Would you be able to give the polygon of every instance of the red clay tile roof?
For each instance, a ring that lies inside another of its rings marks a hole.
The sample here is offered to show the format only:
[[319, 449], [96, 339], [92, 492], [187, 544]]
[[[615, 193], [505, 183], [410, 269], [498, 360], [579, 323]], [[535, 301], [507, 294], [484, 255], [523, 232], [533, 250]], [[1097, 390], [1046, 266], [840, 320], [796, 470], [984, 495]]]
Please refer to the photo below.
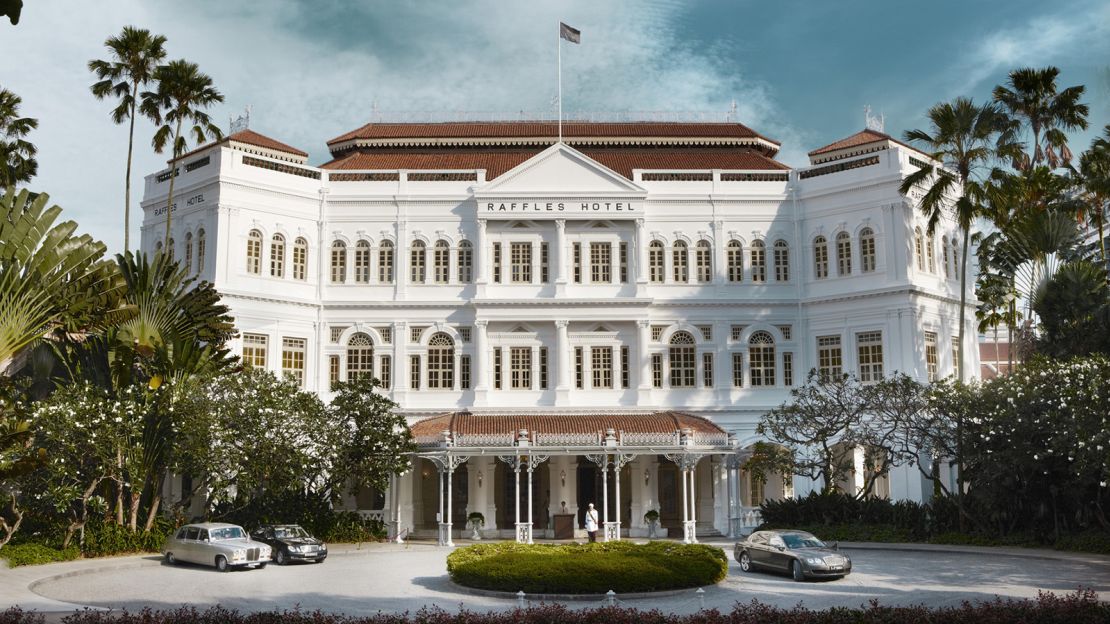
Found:
[[560, 414], [529, 413], [509, 414], [477, 414], [463, 411], [445, 414], [417, 422], [411, 428], [413, 436], [437, 436], [448, 429], [454, 434], [511, 434], [526, 428], [529, 432], [553, 434], [578, 433], [592, 434], [610, 429], [632, 433], [672, 433], [677, 430], [688, 428], [700, 433], [725, 433], [722, 429], [707, 419], [679, 412], [670, 411], [623, 414], [618, 413]]
[[[581, 146], [577, 149], [592, 159], [630, 179], [633, 169], [689, 170], [698, 169], [789, 170], [788, 166], [778, 162], [754, 149], [733, 147], [682, 148], [675, 147], [641, 148], [601, 147]], [[486, 169], [488, 179], [494, 179], [542, 151], [541, 147], [531, 148], [484, 149], [380, 149], [364, 150], [345, 155], [320, 166], [325, 169], [337, 170], [446, 169]]]
[[301, 150], [251, 130], [247, 129], [223, 137], [221, 140], [203, 145], [179, 157], [179, 161], [216, 145], [222, 145], [233, 141], [267, 149], [283, 152], [307, 158], [309, 154]]
[[[498, 121], [494, 122], [391, 123], [370, 123], [328, 141], [328, 145], [355, 139], [416, 139], [526, 138], [541, 137], [554, 138], [558, 136], [558, 123], [549, 121]], [[777, 141], [764, 137], [740, 123], [636, 122], [563, 122], [563, 134], [569, 144], [573, 138], [633, 137], [644, 138], [654, 137], [683, 138], [759, 138], [778, 145]]]
[[887, 134], [869, 129], [865, 129], [850, 136], [809, 152], [808, 155], [813, 156], [848, 148], [854, 147], [882, 141], [890, 141], [916, 151], [921, 152], [921, 150], [917, 148], [902, 142]]

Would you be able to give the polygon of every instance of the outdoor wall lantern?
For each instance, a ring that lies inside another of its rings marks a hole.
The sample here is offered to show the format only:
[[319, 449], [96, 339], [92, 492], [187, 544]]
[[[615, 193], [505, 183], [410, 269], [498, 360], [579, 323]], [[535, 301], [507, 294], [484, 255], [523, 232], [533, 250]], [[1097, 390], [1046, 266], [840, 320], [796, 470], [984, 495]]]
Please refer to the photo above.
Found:
[[483, 487], [482, 486], [483, 477], [484, 477], [483, 473], [480, 469], [477, 474], [477, 483], [479, 488]]
[[644, 469], [644, 483], [646, 487], [649, 483], [650, 479], [650, 472], [648, 469]]
[[565, 469], [560, 471], [561, 484], [565, 487], [566, 483], [566, 473]]

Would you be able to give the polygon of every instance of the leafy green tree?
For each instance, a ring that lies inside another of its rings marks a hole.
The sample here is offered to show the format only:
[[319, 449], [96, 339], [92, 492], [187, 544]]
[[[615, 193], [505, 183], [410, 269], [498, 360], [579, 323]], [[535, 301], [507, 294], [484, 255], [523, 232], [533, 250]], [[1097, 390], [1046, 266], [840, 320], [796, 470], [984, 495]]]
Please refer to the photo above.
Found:
[[0, 88], [0, 190], [24, 182], [28, 182], [37, 172], [36, 147], [24, 137], [38, 127], [38, 119], [18, 116], [22, 99], [10, 91]]
[[1105, 266], [1084, 260], [1077, 260], [1061, 266], [1035, 295], [1032, 305], [1040, 320], [1041, 335], [1038, 340], [1038, 350], [1052, 357], [1067, 357], [1097, 353], [1110, 355], [1110, 287]]
[[[208, 75], [201, 72], [196, 64], [180, 59], [157, 68], [154, 75], [157, 86], [156, 90], [144, 92], [142, 98], [141, 111], [159, 125], [152, 142], [155, 152], [161, 153], [170, 145], [172, 155], [170, 165], [171, 174], [167, 202], [165, 238], [169, 240], [173, 208], [173, 196], [178, 160], [187, 150], [189, 137], [193, 137], [197, 146], [212, 138], [219, 140], [223, 133], [204, 110], [211, 106], [224, 101], [224, 97], [213, 85], [213, 81]], [[187, 125], [186, 134], [182, 134], [183, 125]]]
[[1077, 177], [1083, 196], [1083, 209], [1081, 217], [1085, 215], [1087, 219], [1096, 229], [1098, 234], [1100, 257], [1104, 266], [1107, 262], [1106, 247], [1104, 235], [1105, 220], [1110, 207], [1110, 125], [1106, 125], [1103, 137], [1098, 137], [1092, 141], [1091, 148], [1080, 156], [1078, 169], [1073, 169], [1073, 174]]
[[1018, 151], [1010, 151], [1006, 154], [1014, 157], [1014, 164], [1016, 169], [1027, 169], [1045, 162], [1054, 169], [1071, 160], [1073, 155], [1068, 147], [1065, 130], [1087, 129], [1088, 105], [1079, 102], [1086, 88], [1080, 85], [1058, 90], [1057, 83], [1059, 69], [1055, 67], [1040, 68], [1022, 68], [1011, 71], [1007, 84], [994, 87], [994, 100], [1005, 108], [1010, 118], [1007, 129], [1007, 135], [1015, 138], [1022, 132], [1027, 131], [1032, 134], [1031, 156]]
[[18, 24], [23, 6], [23, 0], [0, 0], [0, 16], [7, 16], [10, 22], [13, 26]]
[[334, 458], [330, 463], [328, 491], [334, 493], [345, 484], [354, 489], [369, 485], [379, 491], [385, 491], [391, 475], [404, 472], [409, 466], [409, 453], [416, 450], [405, 417], [396, 412], [398, 405], [377, 391], [378, 381], [361, 377], [354, 381], [337, 383], [333, 388], [335, 395], [328, 408], [329, 421], [335, 425]]
[[110, 53], [110, 60], [89, 60], [88, 66], [98, 79], [90, 88], [95, 97], [102, 100], [112, 96], [118, 98], [119, 103], [112, 111], [112, 119], [117, 124], [129, 121], [129, 135], [125, 182], [124, 251], [129, 251], [131, 174], [132, 167], [135, 123], [141, 88], [145, 87], [153, 78], [158, 65], [167, 56], [163, 47], [167, 39], [160, 35], [154, 35], [148, 30], [126, 25], [119, 35], [110, 37], [104, 42]]
[[26, 398], [25, 393], [26, 386], [6, 377], [0, 377], [0, 549], [8, 543], [21, 526], [25, 513], [19, 504], [18, 489], [12, 487], [16, 480], [26, 476], [40, 467], [46, 460], [45, 450], [32, 444], [33, 431], [25, 413]]

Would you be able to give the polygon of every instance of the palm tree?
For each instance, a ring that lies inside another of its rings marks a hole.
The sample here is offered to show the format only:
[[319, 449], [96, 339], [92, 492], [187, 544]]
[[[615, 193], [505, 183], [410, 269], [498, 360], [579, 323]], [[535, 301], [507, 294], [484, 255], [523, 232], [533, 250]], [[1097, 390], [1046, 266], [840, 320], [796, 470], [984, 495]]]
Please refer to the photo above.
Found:
[[28, 182], [37, 172], [36, 147], [24, 138], [30, 131], [38, 127], [38, 119], [19, 117], [19, 108], [22, 102], [21, 98], [10, 91], [0, 88], [0, 191], [21, 182]]
[[1041, 69], [1022, 68], [1011, 71], [1006, 86], [997, 86], [993, 92], [994, 100], [1005, 108], [1012, 120], [1007, 132], [1015, 136], [1026, 128], [1033, 134], [1032, 157], [1018, 151], [1006, 154], [1014, 158], [1015, 168], [1024, 169], [1045, 161], [1053, 169], [1072, 160], [1072, 154], [1068, 147], [1065, 130], [1086, 129], [1089, 107], [1079, 101], [1085, 90], [1083, 85], [1073, 86], [1058, 92], [1056, 82], [1059, 71], [1055, 66]]
[[[200, 71], [196, 64], [179, 58], [155, 70], [155, 79], [158, 83], [156, 91], [143, 93], [141, 111], [161, 125], [155, 133], [152, 143], [156, 153], [162, 153], [167, 145], [171, 145], [170, 180], [167, 202], [165, 240], [169, 240], [172, 217], [174, 184], [177, 170], [177, 161], [188, 146], [188, 135], [194, 136], [197, 146], [211, 138], [218, 140], [223, 136], [204, 109], [224, 100], [223, 96], [214, 88], [212, 79]], [[181, 134], [183, 124], [190, 124], [186, 135]]]
[[1103, 265], [1107, 265], [1107, 260], [1104, 229], [1107, 212], [1110, 208], [1110, 124], [1104, 128], [1104, 137], [1095, 137], [1089, 150], [1080, 155], [1078, 168], [1072, 168], [1072, 172], [1080, 185], [1082, 197], [1082, 208], [1090, 222], [1097, 228], [1099, 243], [1100, 255]]
[[98, 79], [90, 88], [95, 97], [102, 100], [110, 96], [119, 97], [119, 103], [112, 111], [112, 119], [117, 125], [129, 120], [129, 137], [125, 183], [125, 207], [124, 252], [129, 249], [130, 194], [135, 121], [141, 87], [145, 87], [153, 78], [158, 65], [167, 56], [163, 46], [167, 39], [160, 35], [152, 35], [150, 31], [126, 25], [119, 35], [108, 38], [104, 43], [110, 52], [111, 60], [90, 60], [88, 66]]

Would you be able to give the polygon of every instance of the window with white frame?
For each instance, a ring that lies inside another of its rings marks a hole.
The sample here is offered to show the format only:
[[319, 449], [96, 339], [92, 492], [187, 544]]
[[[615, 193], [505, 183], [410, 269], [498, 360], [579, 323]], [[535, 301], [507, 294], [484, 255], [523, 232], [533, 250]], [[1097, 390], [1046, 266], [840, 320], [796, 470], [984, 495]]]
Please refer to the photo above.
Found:
[[460, 357], [460, 390], [470, 390], [472, 382], [471, 363], [470, 355], [466, 354], [462, 354]]
[[702, 385], [706, 388], [710, 388], [714, 386], [713, 377], [714, 373], [713, 366], [714, 362], [712, 353], [707, 352], [702, 354]]
[[354, 281], [357, 283], [369, 283], [371, 272], [371, 246], [369, 242], [365, 240], [360, 240], [356, 243], [354, 257]]
[[540, 347], [538, 352], [539, 358], [539, 388], [542, 390], [548, 390], [549, 384], [548, 349], [545, 347]]
[[532, 387], [532, 347], [510, 347], [510, 389], [530, 390]]
[[752, 242], [751, 249], [751, 263], [752, 279], [753, 283], [762, 283], [766, 282], [766, 251], [764, 242], [760, 240]]
[[410, 254], [410, 283], [417, 284], [423, 284], [426, 280], [426, 246], [424, 242], [420, 240], [415, 240], [411, 243]]
[[859, 374], [861, 382], [869, 383], [880, 381], [883, 376], [882, 332], [878, 331], [858, 333], [856, 337], [859, 367]]
[[492, 245], [492, 279], [493, 283], [501, 283], [502, 279], [502, 246], [500, 242], [494, 242]]
[[750, 503], [753, 507], [761, 505], [765, 498], [765, 477], [749, 472], [749, 491]]
[[951, 279], [951, 261], [949, 244], [949, 240], [947, 236], [942, 236], [942, 245], [941, 249], [943, 266], [944, 275], [946, 279]]
[[665, 252], [663, 243], [657, 240], [653, 240], [650, 244], [648, 249], [649, 281], [652, 283], [663, 283], [665, 278], [665, 269], [664, 262]]
[[549, 268], [550, 264], [549, 243], [545, 242], [540, 242], [540, 282], [545, 284], [550, 282], [550, 272]]
[[620, 283], [629, 283], [629, 247], [627, 242], [619, 242], [619, 259], [618, 259], [620, 274]]
[[302, 237], [297, 237], [294, 242], [292, 254], [292, 277], [296, 280], [305, 281], [307, 277], [307, 265], [308, 245], [306, 239]]
[[427, 385], [429, 389], [442, 389], [451, 390], [454, 386], [454, 359], [455, 347], [453, 339], [447, 334], [440, 332], [435, 334], [429, 339], [427, 351], [427, 372], [428, 378]]
[[352, 382], [364, 378], [373, 378], [374, 356], [373, 343], [369, 335], [361, 332], [353, 334], [348, 340], [346, 352], [347, 362], [347, 381]]
[[846, 276], [851, 274], [852, 270], [851, 263], [852, 265], [851, 237], [848, 232], [842, 231], [837, 235], [836, 240], [838, 271], [838, 276]]
[[936, 274], [935, 249], [935, 242], [934, 233], [931, 232], [927, 234], [926, 243], [927, 269], [929, 273]]
[[346, 274], [347, 252], [346, 244], [341, 240], [335, 240], [332, 245], [331, 252], [331, 271], [330, 275], [332, 283], [344, 283]]
[[621, 388], [626, 389], [630, 388], [630, 370], [631, 366], [630, 357], [630, 348], [625, 346], [620, 347], [621, 369]]
[[613, 386], [613, 351], [612, 347], [590, 347], [591, 359], [592, 388], [599, 389], [611, 389]]
[[828, 276], [828, 250], [827, 239], [823, 236], [818, 236], [813, 240], [814, 252], [814, 273], [816, 279], [826, 279]]
[[303, 387], [305, 376], [305, 358], [306, 354], [307, 340], [303, 338], [297, 338], [283, 337], [282, 354], [282, 373], [285, 378], [294, 380], [298, 386]]
[[921, 271], [925, 271], [924, 246], [924, 239], [921, 228], [917, 227], [914, 234], [915, 256], [917, 269]]
[[775, 272], [777, 282], [785, 282], [789, 281], [789, 247], [785, 240], [780, 239], [775, 242], [773, 247]]
[[773, 336], [765, 331], [758, 331], [753, 333], [749, 340], [749, 368], [752, 387], [764, 387], [776, 385], [775, 376], [775, 345]]
[[783, 352], [782, 356], [783, 360], [783, 373], [784, 385], [789, 386], [794, 386], [793, 356], [793, 352]]
[[869, 227], [865, 227], [860, 232], [860, 241], [861, 269], [863, 273], [873, 272], [876, 268], [876, 247], [874, 231]]
[[696, 342], [692, 334], [685, 331], [680, 331], [673, 334], [669, 342], [670, 386], [676, 388], [691, 388], [695, 386], [696, 381]]
[[938, 340], [936, 332], [924, 331], [925, 354], [926, 360], [927, 378], [929, 382], [933, 382], [937, 380], [938, 376], [938, 355], [937, 342]]
[[380, 245], [378, 254], [379, 258], [379, 274], [378, 279], [380, 283], [387, 284], [393, 283], [395, 274], [394, 271], [395, 250], [393, 242], [388, 240], [383, 240]]
[[473, 281], [473, 248], [471, 243], [465, 239], [459, 242], [457, 253], [457, 278], [459, 282], [465, 284]]
[[421, 363], [420, 356], [415, 354], [410, 356], [410, 390], [420, 390], [421, 386]]
[[192, 271], [193, 249], [193, 236], [191, 232], [187, 232], [185, 236], [184, 263], [183, 261], [186, 274], [190, 274]]
[[591, 283], [610, 283], [612, 280], [612, 245], [608, 242], [591, 242], [590, 247]]
[[246, 269], [248, 273], [258, 275], [261, 271], [262, 237], [261, 232], [257, 230], [251, 230], [248, 235], [246, 251]]
[[695, 258], [696, 278], [699, 283], [708, 283], [712, 281], [713, 270], [712, 261], [712, 249], [709, 241], [703, 240], [699, 240], [695, 247]]
[[651, 355], [652, 385], [653, 388], [663, 388], [663, 359], [662, 354], [656, 353]]
[[379, 381], [383, 389], [390, 389], [392, 386], [392, 376], [391, 355], [382, 355], [380, 358], [380, 362]]
[[839, 378], [843, 373], [841, 336], [837, 335], [830, 336], [817, 336], [818, 364], [817, 370], [820, 377], [826, 380]]
[[743, 251], [742, 244], [736, 240], [731, 240], [726, 247], [727, 276], [730, 283], [739, 283], [743, 281]]
[[574, 347], [575, 369], [575, 385], [576, 389], [584, 389], [584, 347]]
[[510, 278], [512, 283], [531, 283], [532, 279], [532, 243], [528, 242], [512, 242], [510, 245]]
[[732, 386], [738, 388], [743, 387], [743, 354], [735, 351], [732, 355]]
[[960, 244], [954, 236], [951, 242], [952, 248], [953, 270], [953, 277], [956, 278], [959, 276], [960, 266]]
[[573, 282], [578, 284], [582, 283], [582, 245], [579, 241], [572, 244], [572, 261], [573, 267], [572, 274]]
[[957, 335], [951, 337], [951, 347], [953, 367], [952, 373], [958, 376], [959, 372], [961, 353], [959, 336]]
[[267, 357], [268, 337], [265, 335], [253, 334], [243, 334], [243, 338], [242, 361], [245, 367], [249, 367], [265, 369], [267, 365]]
[[335, 385], [340, 381], [341, 365], [341, 361], [339, 355], [328, 355], [329, 371], [329, 378], [330, 386], [333, 390]]
[[205, 230], [201, 229], [197, 231], [197, 258], [196, 273], [201, 274], [204, 270], [205, 265], [206, 239]]
[[433, 275], [435, 283], [440, 284], [446, 284], [449, 282], [450, 270], [450, 244], [445, 240], [440, 239], [435, 243], [433, 251]]
[[270, 271], [272, 277], [284, 278], [285, 272], [285, 239], [283, 235], [279, 234], [274, 234], [271, 240], [270, 256], [271, 264]]
[[501, 390], [503, 386], [502, 366], [503, 350], [499, 347], [495, 347], [493, 350], [493, 387], [497, 390]]
[[688, 247], [684, 241], [680, 240], [674, 243], [672, 254], [673, 278], [676, 283], [685, 283], [689, 281], [688, 252]]

